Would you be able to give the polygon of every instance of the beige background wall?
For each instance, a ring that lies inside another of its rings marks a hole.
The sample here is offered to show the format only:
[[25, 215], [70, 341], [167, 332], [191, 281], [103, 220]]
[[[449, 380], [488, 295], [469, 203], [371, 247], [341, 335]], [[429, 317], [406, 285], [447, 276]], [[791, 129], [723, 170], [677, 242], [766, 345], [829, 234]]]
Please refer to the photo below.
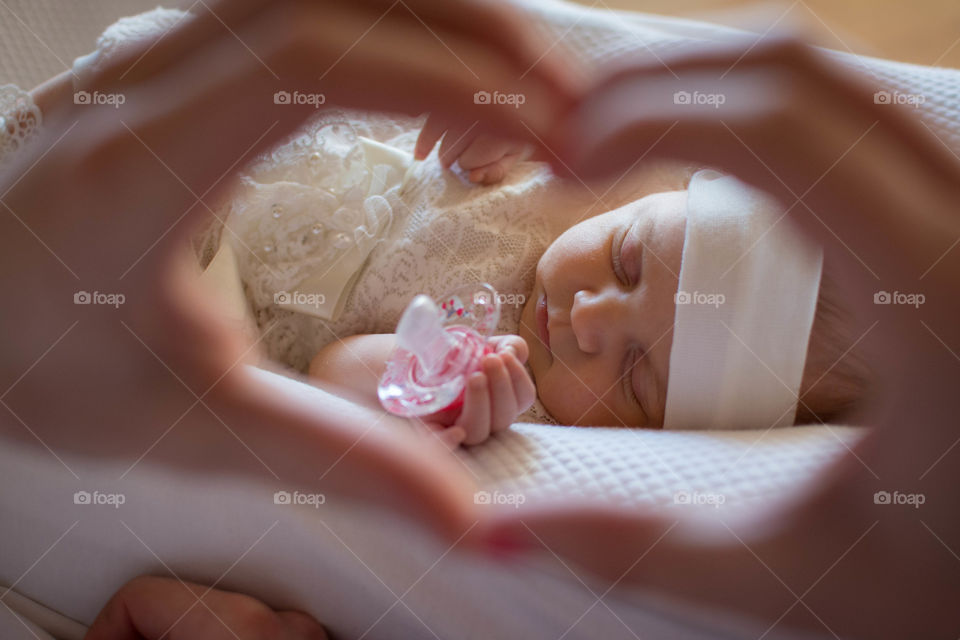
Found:
[[810, 0], [759, 2], [732, 0], [576, 0], [580, 5], [626, 9], [666, 15], [700, 18], [762, 32], [779, 19], [781, 26], [790, 22], [802, 28], [816, 44], [840, 50], [852, 50], [856, 53], [923, 64], [960, 68], [960, 0]]
[[[762, 3], [739, 0], [578, 0], [581, 4], [603, 8], [630, 9], [669, 15], [703, 18], [762, 32], [775, 22], [795, 24], [804, 29], [814, 42], [831, 48], [924, 64], [936, 64], [960, 68], [960, 0], [778, 0]], [[136, 13], [160, 4], [177, 4], [168, 0], [0, 0], [0, 83], [11, 82], [23, 87], [32, 87], [47, 77], [63, 71], [75, 57], [91, 50], [97, 34], [118, 16]]]

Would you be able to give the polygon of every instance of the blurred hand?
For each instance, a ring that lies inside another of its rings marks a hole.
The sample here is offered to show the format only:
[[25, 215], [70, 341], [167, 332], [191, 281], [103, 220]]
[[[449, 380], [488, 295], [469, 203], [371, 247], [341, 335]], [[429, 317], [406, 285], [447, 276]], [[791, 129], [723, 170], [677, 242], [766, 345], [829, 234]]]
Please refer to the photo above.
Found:
[[[955, 563], [960, 546], [960, 468], [956, 446], [960, 369], [960, 252], [953, 247], [960, 235], [960, 162], [907, 108], [873, 102], [875, 88], [835, 67], [816, 52], [789, 40], [765, 40], [665, 56], [661, 62], [627, 66], [596, 86], [562, 128], [569, 136], [557, 155], [570, 158], [569, 169], [579, 178], [617, 176], [643, 156], [673, 158], [726, 170], [782, 199], [799, 226], [823, 244], [827, 260], [839, 265], [847, 301], [865, 323], [878, 322], [863, 342], [874, 364], [878, 394], [866, 420], [873, 429], [798, 497], [740, 518], [709, 508], [691, 518], [588, 504], [527, 505], [505, 511], [487, 523], [486, 536], [491, 547], [519, 550], [549, 549], [612, 585], [640, 586], [747, 616], [769, 631], [778, 625], [855, 637], [952, 637], [960, 624], [960, 567]], [[923, 306], [873, 304], [877, 290], [923, 293]], [[926, 496], [922, 509], [874, 502], [878, 490]], [[715, 99], [692, 100], [695, 92]]]
[[[242, 165], [295, 130], [316, 108], [277, 99], [278, 92], [323, 94], [327, 104], [419, 113], [431, 108], [459, 124], [483, 118], [480, 128], [507, 136], [547, 130], [576, 94], [555, 53], [545, 55], [533, 28], [505, 5], [477, 0], [412, 0], [397, 6], [381, 0], [330, 2], [223, 0], [207, 4], [164, 36], [127, 49], [81, 87], [84, 91], [125, 96], [111, 104], [75, 104], [69, 76], [44, 85], [35, 96], [44, 111], [44, 135], [0, 174], [4, 215], [0, 220], [0, 297], [13, 302], [1, 317], [0, 377], [7, 391], [0, 417], [0, 433], [58, 452], [122, 460], [182, 466], [202, 473], [264, 475], [297, 485], [368, 499], [418, 519], [424, 526], [453, 539], [472, 524], [472, 481], [448, 456], [410, 436], [397, 420], [327, 395], [326, 402], [279, 395], [245, 372], [246, 348], [213, 316], [213, 303], [201, 294], [181, 252], [199, 223], [207, 219]], [[481, 83], [527, 94], [525, 109], [473, 104]], [[107, 293], [116, 304], [74, 304], [81, 292]]]
[[[217, 0], [206, 5], [159, 40], [130, 48], [113, 59], [93, 81], [93, 88], [131, 87], [150, 80], [159, 113], [193, 108], [202, 121], [212, 111], [224, 117], [230, 110], [261, 121], [245, 127], [251, 131], [280, 119], [282, 124], [295, 124], [316, 110], [315, 104], [298, 104], [292, 98], [281, 111], [273, 108], [275, 92], [325, 95], [324, 103], [416, 115], [430, 110], [451, 127], [473, 127], [474, 131], [531, 140], [551, 137], [554, 123], [581, 97], [582, 84], [575, 61], [543, 39], [522, 13], [508, 3], [479, 0], [410, 0], [399, 5], [388, 0], [318, 1]], [[487, 88], [524, 97], [521, 105], [479, 103], [474, 95]], [[232, 116], [221, 127], [235, 134]], [[158, 89], [164, 86], [177, 88], [166, 92]]]
[[262, 602], [241, 594], [209, 588], [168, 578], [141, 576], [127, 583], [114, 595], [99, 614], [85, 636], [85, 640], [162, 640], [232, 640], [239, 638], [246, 640], [324, 640], [328, 638], [321, 625], [307, 614], [293, 611], [273, 611]]

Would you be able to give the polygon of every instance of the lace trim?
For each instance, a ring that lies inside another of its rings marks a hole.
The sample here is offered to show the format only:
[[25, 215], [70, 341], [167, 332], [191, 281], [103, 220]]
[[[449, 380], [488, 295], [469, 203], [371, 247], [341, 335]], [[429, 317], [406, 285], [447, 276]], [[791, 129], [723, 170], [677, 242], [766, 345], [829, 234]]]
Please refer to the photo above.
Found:
[[73, 77], [74, 87], [77, 91], [89, 88], [92, 78], [112, 60], [121, 56], [124, 50], [133, 46], [138, 42], [159, 38], [175, 26], [190, 14], [178, 9], [166, 9], [159, 7], [151, 11], [133, 16], [124, 17], [108, 27], [98, 38], [95, 52], [76, 58], [73, 65]]
[[30, 140], [37, 136], [42, 124], [42, 113], [33, 101], [29, 93], [12, 84], [0, 85], [0, 165], [4, 164], [17, 152], [25, 147]]

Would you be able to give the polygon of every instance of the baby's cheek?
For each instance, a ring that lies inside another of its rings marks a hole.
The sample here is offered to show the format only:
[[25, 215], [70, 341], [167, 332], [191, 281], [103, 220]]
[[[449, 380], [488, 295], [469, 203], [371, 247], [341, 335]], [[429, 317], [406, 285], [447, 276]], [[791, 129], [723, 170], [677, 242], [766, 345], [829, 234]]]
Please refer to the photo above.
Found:
[[556, 419], [562, 423], [570, 425], [580, 423], [584, 417], [597, 402], [597, 398], [594, 393], [575, 377], [555, 372], [552, 367], [537, 383], [537, 393], [545, 409]]

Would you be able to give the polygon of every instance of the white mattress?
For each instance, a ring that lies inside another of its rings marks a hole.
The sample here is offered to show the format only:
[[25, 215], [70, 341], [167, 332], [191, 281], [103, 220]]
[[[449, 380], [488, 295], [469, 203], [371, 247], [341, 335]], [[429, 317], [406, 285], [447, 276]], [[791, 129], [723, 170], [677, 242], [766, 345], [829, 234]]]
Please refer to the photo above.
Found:
[[[78, 479], [43, 448], [8, 442], [0, 450], [0, 522], [4, 522], [0, 583], [72, 620], [88, 624], [113, 591], [132, 576], [144, 573], [170, 575], [252, 594], [277, 607], [292, 607], [310, 611], [344, 638], [412, 638], [572, 638], [723, 638], [718, 615], [691, 611], [652, 596], [614, 590], [597, 606], [597, 596], [546, 551], [511, 566], [446, 547], [409, 524], [381, 512], [337, 502], [334, 495], [319, 509], [274, 504], [273, 493], [284, 488], [271, 478], [258, 483], [219, 476], [193, 476], [149, 465], [149, 457], [121, 480], [130, 460], [102, 461], [60, 454]], [[673, 500], [677, 492], [708, 492], [725, 497], [724, 509], [740, 503], [782, 500], [858, 434], [850, 428], [806, 428], [757, 433], [674, 433], [521, 425], [461, 455], [484, 489], [520, 495], [531, 501], [546, 496], [590, 496], [683, 509]], [[312, 387], [263, 370], [250, 370], [277, 393], [317, 393]], [[73, 504], [75, 491], [124, 494], [122, 506]]]
[[[79, 482], [46, 450], [6, 444], [0, 447], [0, 582], [74, 620], [89, 624], [110, 593], [125, 580], [140, 573], [176, 574], [181, 577], [246, 591], [276, 606], [294, 606], [312, 612], [344, 637], [392, 638], [559, 638], [695, 638], [727, 637], [718, 628], [731, 622], [712, 612], [687, 610], [654, 597], [614, 591], [596, 606], [596, 597], [552, 557], [535, 557], [510, 567], [442, 548], [416, 530], [384, 514], [332, 501], [321, 509], [277, 507], [271, 497], [277, 486], [243, 484], [225, 477], [189, 477], [143, 463], [121, 482], [117, 480], [130, 461], [111, 464], [68, 458]], [[522, 494], [527, 501], [547, 496], [585, 496], [679, 510], [677, 492], [707, 492], [723, 496], [725, 506], [780, 500], [803, 483], [859, 436], [856, 428], [819, 426], [766, 432], [676, 433], [611, 429], [583, 429], [522, 424], [479, 447], [458, 453], [485, 490]], [[557, 37], [571, 27], [564, 40], [598, 61], [630, 49], [645, 55], [690, 43], [692, 39], [723, 39], [729, 30], [684, 21], [640, 16], [618, 16], [560, 4], [540, 3], [534, 8]], [[924, 94], [918, 115], [954, 152], [960, 151], [959, 72], [835, 54], [843, 63], [873, 74], [880, 88]], [[99, 15], [71, 2], [24, 0], [9, 5], [29, 18], [35, 33], [56, 34], [53, 6], [75, 26], [56, 37], [60, 58], [83, 52], [101, 27]], [[46, 52], [29, 61], [9, 46], [37, 47], [22, 34], [0, 40], [7, 50], [3, 77], [29, 84], [63, 68]], [[128, 502], [118, 509], [73, 505], [72, 494], [80, 489], [123, 492]], [[268, 373], [256, 373], [280, 392], [305, 392], [297, 382]], [[0, 632], [25, 633], [0, 607]], [[3, 31], [17, 26], [5, 18]]]
[[460, 453], [482, 487], [504, 493], [522, 493], [526, 499], [575, 498], [601, 498], [623, 504], [673, 508], [684, 499], [681, 492], [712, 492], [723, 495], [728, 504], [748, 504], [777, 497], [797, 486], [856, 439], [860, 430], [852, 427], [814, 426], [767, 431], [686, 432], [640, 431], [631, 429], [562, 427], [517, 423], [512, 430], [479, 447]]

